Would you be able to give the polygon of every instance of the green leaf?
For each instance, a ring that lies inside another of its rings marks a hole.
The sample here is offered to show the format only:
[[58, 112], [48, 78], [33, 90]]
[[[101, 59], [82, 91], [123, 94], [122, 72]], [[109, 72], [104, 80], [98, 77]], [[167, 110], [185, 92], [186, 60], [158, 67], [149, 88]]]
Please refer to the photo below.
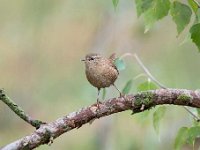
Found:
[[166, 107], [164, 106], [159, 107], [154, 113], [153, 116], [153, 125], [155, 130], [158, 135], [159, 133], [159, 129], [160, 121], [163, 117], [166, 111]]
[[150, 8], [151, 8], [153, 0], [135, 0], [137, 12], [137, 16], [139, 17], [139, 16]]
[[192, 13], [191, 8], [186, 5], [177, 1], [174, 1], [171, 6], [171, 15], [173, 19], [173, 20], [176, 24], [178, 33], [178, 35], [183, 31], [185, 27], [189, 24]]
[[142, 83], [137, 87], [137, 91], [141, 91], [154, 90], [158, 88], [153, 82], [150, 81], [152, 80], [147, 80], [149, 81], [146, 81]]
[[143, 126], [141, 127], [145, 127], [149, 126], [150, 122], [151, 124], [151, 119], [150, 118], [152, 115], [151, 116], [152, 112], [153, 109], [149, 109], [151, 110], [148, 110], [135, 114], [135, 117], [137, 121], [137, 123], [139, 123]]
[[119, 0], [112, 0], [113, 5], [115, 9], [116, 9], [119, 2]]
[[126, 84], [122, 91], [123, 94], [128, 94], [130, 92], [132, 85], [132, 80], [129, 80]]
[[125, 64], [123, 60], [119, 58], [118, 58], [116, 59], [115, 59], [114, 63], [118, 70], [120, 71], [125, 69]]
[[187, 143], [193, 146], [193, 150], [194, 148], [194, 146], [196, 138], [199, 138], [200, 136], [200, 126], [195, 126], [190, 128], [184, 127], [180, 128], [175, 140], [175, 145], [174, 145], [176, 150], [178, 150], [182, 147], [181, 146]]
[[102, 100], [103, 99], [104, 101], [106, 94], [106, 88], [103, 88]]
[[196, 16], [195, 23], [200, 23], [200, 9], [198, 9], [196, 13]]
[[184, 127], [180, 128], [177, 134], [174, 145], [174, 149], [176, 150], [180, 150], [180, 148], [181, 148], [184, 143], [185, 145], [188, 135], [188, 128], [187, 127]]
[[199, 50], [200, 53], [200, 23], [193, 25], [190, 30], [191, 36], [192, 41], [195, 43]]
[[187, 142], [194, 147], [195, 141], [196, 138], [200, 137], [200, 126], [197, 126], [189, 128], [188, 133], [188, 135]]
[[166, 16], [167, 16], [168, 13], [170, 8], [170, 1], [168, 0], [153, 0], [153, 3], [152, 1], [151, 6], [144, 14], [145, 28], [145, 32], [149, 30], [153, 25], [155, 22], [161, 19]]
[[200, 108], [196, 108], [198, 116], [200, 116]]
[[195, 14], [196, 12], [197, 14], [198, 6], [197, 2], [193, 1], [195, 0], [188, 0], [188, 2]]

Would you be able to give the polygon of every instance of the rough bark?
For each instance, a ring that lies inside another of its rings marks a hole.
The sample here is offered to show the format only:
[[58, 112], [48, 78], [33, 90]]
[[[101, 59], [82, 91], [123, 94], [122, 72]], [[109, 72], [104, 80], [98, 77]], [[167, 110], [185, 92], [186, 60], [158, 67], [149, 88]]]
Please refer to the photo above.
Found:
[[196, 90], [196, 91], [181, 89], [160, 89], [158, 90], [141, 92], [133, 95], [127, 95], [124, 97], [115, 98], [109, 99], [101, 103], [98, 110], [96, 104], [83, 108], [75, 112], [73, 112], [52, 122], [47, 124], [41, 125], [39, 129], [36, 130], [31, 134], [20, 139], [1, 148], [3, 150], [8, 150], [13, 149], [11, 150], [26, 149], [32, 149], [37, 147], [43, 144], [47, 144], [54, 139], [58, 137], [62, 134], [71, 130], [75, 128], [79, 128], [86, 123], [90, 123], [96, 119], [116, 113], [121, 112], [127, 110], [132, 110], [132, 113], [138, 113], [157, 105], [169, 104], [174, 105], [179, 105], [200, 108], [200, 91]]

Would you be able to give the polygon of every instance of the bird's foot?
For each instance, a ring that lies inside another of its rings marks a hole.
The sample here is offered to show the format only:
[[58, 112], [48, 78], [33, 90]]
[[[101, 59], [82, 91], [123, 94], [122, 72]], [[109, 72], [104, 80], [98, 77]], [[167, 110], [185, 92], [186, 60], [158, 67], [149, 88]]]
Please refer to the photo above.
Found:
[[125, 94], [121, 92], [120, 91], [120, 96], [119, 97], [121, 98], [125, 96]]
[[126, 102], [127, 98], [127, 95], [123, 93], [120, 92], [120, 97], [118, 98], [123, 98]]
[[97, 99], [97, 103], [96, 104], [97, 108], [96, 111], [99, 111], [100, 109], [100, 104], [102, 104], [102, 102]]
[[96, 117], [99, 118], [100, 106], [102, 103], [102, 102], [97, 99], [96, 107], [97, 105], [96, 113]]

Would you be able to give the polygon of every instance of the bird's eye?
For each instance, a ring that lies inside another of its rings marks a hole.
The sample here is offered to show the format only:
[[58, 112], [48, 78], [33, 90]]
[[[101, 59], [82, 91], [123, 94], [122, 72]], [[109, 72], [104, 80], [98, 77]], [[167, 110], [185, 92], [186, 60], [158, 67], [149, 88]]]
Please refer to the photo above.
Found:
[[92, 57], [88, 60], [94, 60], [94, 58]]

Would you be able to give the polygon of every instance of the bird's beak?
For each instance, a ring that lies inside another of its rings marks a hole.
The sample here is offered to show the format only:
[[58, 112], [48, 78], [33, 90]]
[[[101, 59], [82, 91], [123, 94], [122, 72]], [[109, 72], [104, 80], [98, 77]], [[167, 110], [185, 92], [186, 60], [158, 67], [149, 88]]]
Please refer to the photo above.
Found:
[[87, 61], [85, 59], [81, 59], [81, 61]]

